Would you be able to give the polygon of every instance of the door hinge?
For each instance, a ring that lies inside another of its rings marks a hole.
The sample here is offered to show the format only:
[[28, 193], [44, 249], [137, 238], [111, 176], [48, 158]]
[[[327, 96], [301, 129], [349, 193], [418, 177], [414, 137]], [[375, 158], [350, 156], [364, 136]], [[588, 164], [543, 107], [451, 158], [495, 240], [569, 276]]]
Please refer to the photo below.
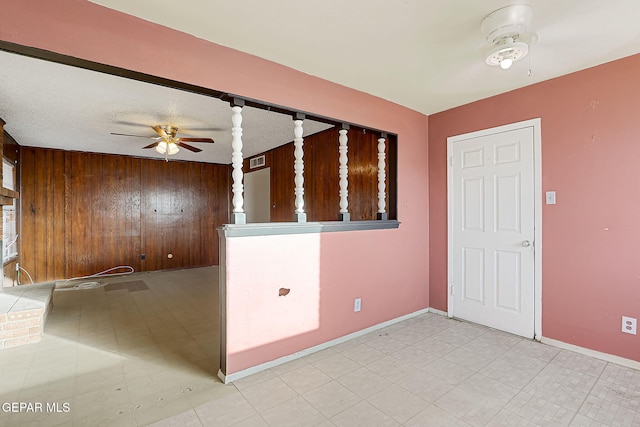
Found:
[[451, 285], [450, 288], [450, 295], [453, 295], [451, 296], [455, 295], [454, 289], [454, 285]]
[[450, 159], [450, 166], [453, 166], [453, 157], [450, 157], [449, 161]]

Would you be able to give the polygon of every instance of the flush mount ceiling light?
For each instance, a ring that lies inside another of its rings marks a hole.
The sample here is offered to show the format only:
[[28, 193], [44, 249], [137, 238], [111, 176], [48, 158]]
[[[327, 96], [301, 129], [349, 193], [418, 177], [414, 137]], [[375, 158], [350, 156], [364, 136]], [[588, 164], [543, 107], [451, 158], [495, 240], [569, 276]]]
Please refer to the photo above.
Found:
[[487, 41], [490, 45], [486, 50], [486, 64], [494, 66], [499, 66], [503, 69], [508, 69], [515, 62], [525, 57], [529, 51], [529, 44], [535, 43], [538, 39], [537, 34], [529, 31], [532, 14], [532, 9], [526, 5], [512, 5], [497, 10], [485, 17], [481, 24], [481, 30]]

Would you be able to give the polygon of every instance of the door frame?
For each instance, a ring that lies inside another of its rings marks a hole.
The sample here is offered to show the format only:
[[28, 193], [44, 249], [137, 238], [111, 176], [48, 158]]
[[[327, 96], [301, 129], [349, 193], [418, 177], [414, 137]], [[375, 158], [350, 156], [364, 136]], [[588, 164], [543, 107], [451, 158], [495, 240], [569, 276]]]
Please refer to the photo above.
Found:
[[534, 339], [540, 341], [542, 336], [542, 204], [543, 200], [542, 195], [541, 140], [541, 118], [532, 119], [450, 137], [447, 138], [447, 223], [448, 230], [447, 285], [448, 317], [454, 317], [455, 311], [454, 302], [451, 296], [453, 285], [453, 224], [451, 220], [453, 209], [453, 176], [452, 172], [453, 144], [460, 141], [506, 132], [529, 127], [533, 128], [534, 190], [534, 300]]

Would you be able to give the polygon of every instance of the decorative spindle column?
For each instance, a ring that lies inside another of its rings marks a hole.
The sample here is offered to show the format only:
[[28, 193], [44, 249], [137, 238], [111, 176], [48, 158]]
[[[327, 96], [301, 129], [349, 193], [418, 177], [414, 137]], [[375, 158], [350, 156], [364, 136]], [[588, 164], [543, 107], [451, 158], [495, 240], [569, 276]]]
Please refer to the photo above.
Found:
[[384, 131], [378, 140], [378, 205], [377, 220], [387, 220], [388, 216], [386, 210], [386, 182], [385, 142], [387, 135]]
[[304, 151], [303, 147], [304, 141], [302, 136], [303, 134], [303, 121], [305, 118], [304, 114], [296, 113], [294, 117], [294, 168], [295, 176], [294, 180], [295, 184], [295, 204], [294, 221], [299, 222], [306, 222], [306, 214], [304, 210], [304, 160], [303, 162]]
[[340, 203], [339, 201], [340, 211], [338, 216], [338, 220], [343, 221], [350, 221], [350, 215], [348, 209], [348, 158], [347, 154], [348, 150], [347, 144], [348, 142], [348, 138], [347, 134], [349, 129], [349, 125], [343, 124], [341, 130], [339, 130], [339, 187]]
[[242, 109], [245, 101], [235, 98], [231, 101], [232, 113], [232, 176], [233, 182], [232, 187], [233, 197], [232, 201], [233, 205], [233, 211], [232, 220], [233, 224], [246, 224], [246, 214], [244, 210], [243, 189], [243, 173], [242, 168], [243, 164], [242, 143]]

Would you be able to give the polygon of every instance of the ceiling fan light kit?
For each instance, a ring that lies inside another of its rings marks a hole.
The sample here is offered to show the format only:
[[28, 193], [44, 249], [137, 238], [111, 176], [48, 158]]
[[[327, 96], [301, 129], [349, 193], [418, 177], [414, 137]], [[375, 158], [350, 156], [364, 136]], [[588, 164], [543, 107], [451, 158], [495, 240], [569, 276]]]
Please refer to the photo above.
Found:
[[490, 45], [485, 51], [486, 63], [492, 66], [497, 66], [505, 70], [510, 68], [513, 63], [525, 57], [529, 51], [529, 44], [535, 43], [538, 38], [536, 33], [530, 32], [532, 9], [527, 5], [512, 5], [497, 10], [485, 17], [481, 24], [481, 31]]
[[164, 154], [171, 155], [178, 154], [179, 150], [178, 146], [173, 142], [167, 142], [163, 140], [156, 145], [155, 150], [157, 152], [160, 154]]
[[210, 138], [197, 138], [175, 137], [178, 131], [177, 127], [170, 125], [155, 125], [150, 127], [156, 132], [158, 136], [150, 136], [134, 135], [118, 133], [111, 133], [112, 135], [138, 137], [148, 138], [157, 141], [142, 148], [145, 149], [154, 148], [156, 152], [165, 156], [165, 160], [168, 161], [168, 156], [177, 154], [180, 150], [180, 148], [184, 148], [195, 153], [203, 151], [201, 149], [185, 143], [185, 141], [191, 142], [208, 143], [214, 143], [214, 140]]

